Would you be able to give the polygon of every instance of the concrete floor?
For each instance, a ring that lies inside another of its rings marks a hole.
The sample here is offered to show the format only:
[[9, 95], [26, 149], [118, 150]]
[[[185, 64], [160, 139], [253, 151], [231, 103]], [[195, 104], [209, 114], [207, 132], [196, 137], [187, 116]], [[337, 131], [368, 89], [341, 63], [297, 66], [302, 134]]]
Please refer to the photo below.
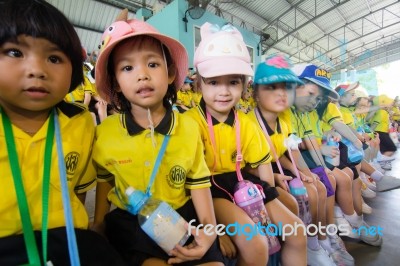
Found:
[[[355, 258], [356, 266], [395, 266], [400, 265], [400, 251], [398, 245], [400, 246], [400, 189], [396, 189], [388, 192], [378, 192], [376, 198], [372, 199], [365, 199], [366, 203], [373, 208], [372, 214], [364, 216], [365, 221], [370, 225], [379, 226], [383, 228], [383, 245], [380, 247], [375, 247], [347, 238], [343, 239], [350, 254]], [[91, 220], [93, 219], [94, 207], [95, 189], [92, 189], [87, 195], [86, 206]], [[393, 168], [391, 171], [387, 171], [386, 174], [398, 177], [400, 177], [400, 154], [397, 154], [397, 158], [392, 164]]]

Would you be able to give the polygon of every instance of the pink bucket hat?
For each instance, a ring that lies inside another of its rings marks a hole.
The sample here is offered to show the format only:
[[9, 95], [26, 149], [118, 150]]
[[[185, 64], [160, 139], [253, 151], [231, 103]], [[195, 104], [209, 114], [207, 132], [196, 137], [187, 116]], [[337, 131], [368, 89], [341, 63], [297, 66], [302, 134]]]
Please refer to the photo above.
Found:
[[124, 9], [120, 14], [114, 23], [107, 27], [104, 33], [103, 33], [99, 56], [95, 68], [95, 77], [97, 90], [101, 97], [109, 103], [111, 100], [111, 85], [108, 78], [107, 67], [110, 54], [116, 45], [125, 39], [137, 36], [144, 35], [152, 37], [158, 40], [167, 47], [176, 69], [176, 75], [174, 83], [177, 89], [181, 87], [184, 82], [187, 73], [188, 65], [188, 56], [185, 47], [178, 41], [159, 32], [149, 24], [143, 21], [135, 19], [127, 20], [128, 10]]
[[253, 76], [254, 72], [251, 67], [250, 56], [248, 50], [241, 34], [236, 28], [229, 24], [226, 25], [221, 28], [217, 25], [213, 25], [207, 22], [201, 26], [201, 41], [194, 55], [194, 65], [201, 76], [206, 78], [233, 74], [237, 74], [249, 76]]

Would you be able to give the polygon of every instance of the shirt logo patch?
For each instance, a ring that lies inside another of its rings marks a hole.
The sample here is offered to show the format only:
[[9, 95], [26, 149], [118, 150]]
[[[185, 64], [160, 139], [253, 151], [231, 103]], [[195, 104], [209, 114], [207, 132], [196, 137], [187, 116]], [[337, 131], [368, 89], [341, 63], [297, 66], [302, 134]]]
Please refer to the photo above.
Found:
[[173, 166], [169, 173], [168, 178], [168, 182], [171, 187], [176, 189], [182, 187], [183, 183], [184, 184], [186, 176], [186, 172], [184, 168], [178, 165], [174, 166]]
[[74, 174], [78, 164], [79, 160], [80, 154], [76, 152], [69, 152], [65, 157], [65, 162], [66, 170], [68, 175], [72, 175]]

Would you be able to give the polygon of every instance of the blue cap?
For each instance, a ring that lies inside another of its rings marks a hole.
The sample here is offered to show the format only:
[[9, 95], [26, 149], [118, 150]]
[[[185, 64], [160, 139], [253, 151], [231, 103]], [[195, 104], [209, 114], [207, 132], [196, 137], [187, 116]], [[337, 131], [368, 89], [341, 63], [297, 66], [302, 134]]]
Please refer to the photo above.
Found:
[[311, 82], [328, 91], [328, 96], [333, 99], [338, 101], [339, 97], [339, 96], [332, 88], [330, 83], [331, 73], [315, 65], [309, 64], [297, 64], [299, 65], [295, 65], [292, 69], [295, 74], [301, 79], [305, 79]]
[[254, 79], [254, 83], [264, 85], [283, 82], [288, 83], [296, 83], [300, 85], [304, 84], [290, 69], [291, 65], [288, 59], [283, 55], [277, 54], [279, 55], [270, 56], [263, 62], [258, 65], [256, 70]]
[[184, 81], [184, 83], [189, 83], [189, 84], [193, 83], [193, 80], [189, 79], [191, 78], [186, 77]]
[[149, 198], [150, 197], [143, 192], [139, 190], [136, 190], [131, 187], [128, 187], [125, 192], [126, 196], [128, 197], [129, 205], [125, 207], [127, 207], [127, 211], [135, 215], [137, 215], [142, 207], [143, 207]]

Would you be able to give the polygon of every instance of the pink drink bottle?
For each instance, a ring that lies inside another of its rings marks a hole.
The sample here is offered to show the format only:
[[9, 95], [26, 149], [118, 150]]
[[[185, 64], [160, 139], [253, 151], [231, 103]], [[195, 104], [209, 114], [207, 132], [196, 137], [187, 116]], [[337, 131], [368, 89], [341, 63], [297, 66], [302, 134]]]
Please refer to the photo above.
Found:
[[[264, 205], [263, 198], [263, 194], [256, 185], [251, 182], [246, 180], [242, 180], [237, 183], [234, 190], [234, 197], [236, 204], [246, 212], [251, 218], [255, 224], [259, 223], [264, 226], [268, 226], [271, 222], [266, 209]], [[278, 239], [275, 235], [274, 230], [270, 227], [268, 227], [269, 232], [262, 232], [267, 236], [268, 240], [269, 248], [269, 256], [279, 251], [281, 247]]]
[[299, 209], [299, 217], [307, 227], [311, 222], [311, 215], [309, 209], [309, 204], [307, 191], [302, 182], [299, 178], [295, 178], [289, 182], [290, 192], [296, 199], [298, 203]]

